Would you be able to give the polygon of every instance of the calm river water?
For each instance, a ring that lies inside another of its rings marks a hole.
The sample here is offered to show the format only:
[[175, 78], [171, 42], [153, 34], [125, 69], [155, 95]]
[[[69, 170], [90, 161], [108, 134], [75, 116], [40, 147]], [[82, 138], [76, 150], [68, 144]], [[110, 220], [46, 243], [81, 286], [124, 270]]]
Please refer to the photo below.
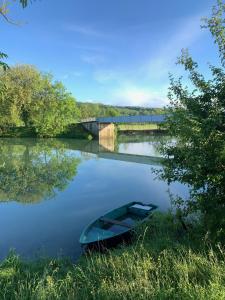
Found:
[[[160, 161], [157, 146], [160, 140], [168, 137], [160, 135], [138, 136], [124, 136], [119, 137], [118, 141], [114, 142], [107, 141], [100, 146], [97, 141], [82, 141], [62, 139], [0, 139], [0, 259], [4, 258], [8, 253], [10, 249], [15, 249], [22, 257], [31, 258], [38, 256], [69, 256], [74, 260], [80, 255], [81, 251], [78, 240], [82, 229], [91, 221], [108, 211], [131, 201], [142, 201], [146, 203], [151, 202], [159, 206], [159, 210], [164, 211], [170, 209], [170, 203], [167, 185], [163, 182], [155, 179], [152, 168], [160, 168]], [[181, 195], [185, 194], [185, 188], [181, 185], [175, 184], [170, 187], [171, 192]]]

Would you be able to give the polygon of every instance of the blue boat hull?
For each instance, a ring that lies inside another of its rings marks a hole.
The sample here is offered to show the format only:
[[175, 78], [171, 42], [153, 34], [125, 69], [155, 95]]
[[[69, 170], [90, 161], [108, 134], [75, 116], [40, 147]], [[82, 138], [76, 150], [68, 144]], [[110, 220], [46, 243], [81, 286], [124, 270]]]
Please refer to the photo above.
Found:
[[153, 204], [144, 204], [140, 202], [130, 202], [130, 203], [115, 209], [107, 213], [103, 216], [99, 218], [87, 226], [82, 233], [80, 239], [80, 243], [83, 245], [89, 245], [98, 244], [104, 242], [110, 243], [114, 242], [119, 239], [123, 239], [123, 237], [130, 233], [139, 225], [147, 220], [151, 215], [153, 210], [154, 210], [158, 207]]

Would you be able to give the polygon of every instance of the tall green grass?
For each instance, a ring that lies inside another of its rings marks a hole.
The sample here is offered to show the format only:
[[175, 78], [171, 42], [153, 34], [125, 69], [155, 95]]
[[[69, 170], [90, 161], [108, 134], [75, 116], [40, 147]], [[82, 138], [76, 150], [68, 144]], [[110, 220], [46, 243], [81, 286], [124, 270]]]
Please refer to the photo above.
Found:
[[110, 299], [211, 299], [225, 299], [225, 254], [222, 248], [218, 245], [212, 248], [201, 234], [200, 227], [193, 226], [188, 232], [184, 231], [180, 224], [170, 215], [156, 214], [146, 225], [139, 228], [131, 245], [125, 246], [109, 251], [104, 254], [94, 253], [81, 257], [77, 265], [72, 264], [69, 260], [42, 260], [31, 263], [21, 261], [16, 255], [12, 254], [0, 264], [0, 299]]

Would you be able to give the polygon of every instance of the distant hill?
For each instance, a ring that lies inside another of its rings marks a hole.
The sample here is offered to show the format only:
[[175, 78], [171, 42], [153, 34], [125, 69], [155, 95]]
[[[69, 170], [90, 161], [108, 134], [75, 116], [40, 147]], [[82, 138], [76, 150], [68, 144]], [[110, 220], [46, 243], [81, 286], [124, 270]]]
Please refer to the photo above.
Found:
[[162, 108], [148, 108], [144, 107], [124, 106], [119, 106], [107, 105], [99, 103], [80, 102], [76, 102], [81, 112], [81, 118], [98, 117], [113, 116], [134, 115], [142, 115], [159, 114], [163, 114], [167, 111], [166, 110]]

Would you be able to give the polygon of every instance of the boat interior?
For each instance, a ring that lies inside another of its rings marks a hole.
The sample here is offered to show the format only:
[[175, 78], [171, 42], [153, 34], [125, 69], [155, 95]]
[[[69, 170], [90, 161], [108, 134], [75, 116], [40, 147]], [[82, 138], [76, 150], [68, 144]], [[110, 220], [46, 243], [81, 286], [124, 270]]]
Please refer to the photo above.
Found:
[[95, 239], [97, 235], [102, 239], [112, 237], [118, 234], [128, 231], [133, 228], [134, 228], [137, 223], [140, 223], [145, 220], [153, 209], [153, 207], [149, 205], [136, 204], [130, 206], [126, 206], [115, 210], [98, 219], [93, 225], [88, 233], [88, 239]]

